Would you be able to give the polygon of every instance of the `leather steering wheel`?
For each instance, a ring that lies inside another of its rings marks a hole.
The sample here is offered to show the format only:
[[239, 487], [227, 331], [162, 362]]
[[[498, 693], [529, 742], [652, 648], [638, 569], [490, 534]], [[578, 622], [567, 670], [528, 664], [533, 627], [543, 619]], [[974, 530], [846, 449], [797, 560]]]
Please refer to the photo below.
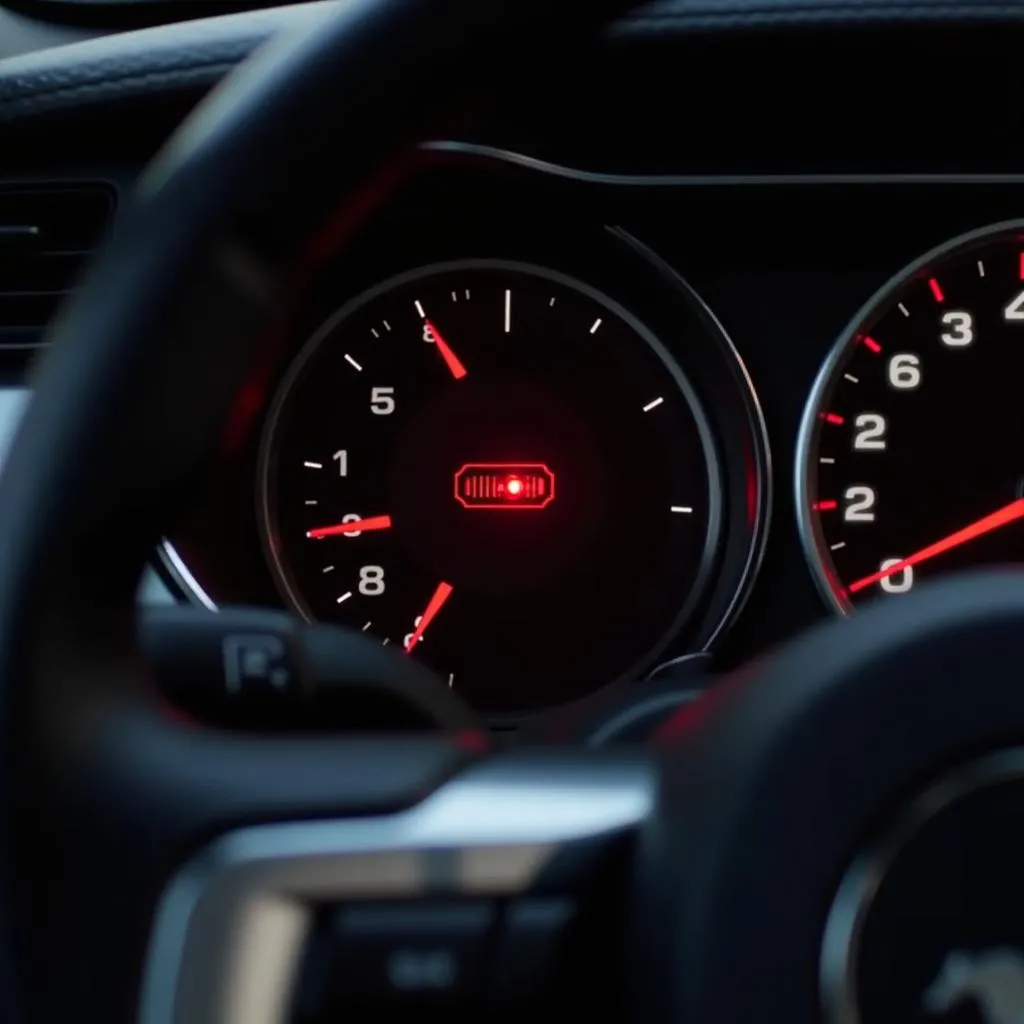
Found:
[[624, 754], [565, 750], [485, 757], [482, 736], [280, 738], [216, 732], [173, 717], [157, 696], [137, 651], [135, 595], [138, 577], [194, 478], [253, 411], [253, 393], [298, 281], [324, 250], [335, 251], [414, 162], [414, 148], [434, 124], [486, 89], [514, 89], [524, 73], [557, 75], [557, 63], [627, 4], [605, 0], [557, 4], [536, 0], [351, 0], [297, 38], [275, 43], [239, 71], [189, 118], [148, 171], [79, 294], [53, 330], [53, 345], [0, 485], [0, 718], [5, 760], [0, 776], [0, 1017], [6, 1021], [265, 1022], [288, 1020], [323, 909], [358, 901], [452, 897], [507, 901], [540, 888], [579, 893], [599, 868], [568, 853], [627, 844], [627, 859], [602, 861], [601, 903], [618, 924], [589, 934], [625, 1014], [637, 1020], [711, 1023], [820, 1020], [823, 931], [844, 869], [884, 818], [956, 764], [1022, 740], [1024, 703], [1014, 682], [1024, 612], [1024, 583], [1015, 575], [969, 577], [820, 628], [675, 717], [652, 749]]

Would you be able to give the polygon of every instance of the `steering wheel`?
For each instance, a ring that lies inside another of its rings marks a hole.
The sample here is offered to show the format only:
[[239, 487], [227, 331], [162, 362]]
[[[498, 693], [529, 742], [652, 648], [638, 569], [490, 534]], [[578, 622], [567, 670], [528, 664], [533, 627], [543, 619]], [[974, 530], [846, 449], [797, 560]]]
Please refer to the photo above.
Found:
[[[151, 167], [76, 299], [62, 317], [0, 487], [0, 704], [5, 762], [0, 775], [0, 1003], [3, 1021], [140, 1021], [149, 1024], [336, 1020], [352, 1014], [539, 1012], [558, 1004], [652, 1022], [905, 1021], [984, 994], [984, 949], [1010, 943], [998, 898], [980, 914], [965, 872], [1003, 879], [992, 851], [1017, 851], [1020, 761], [1010, 748], [1024, 737], [1024, 703], [1018, 684], [1024, 584], [1017, 574], [965, 577], [817, 629], [678, 712], [647, 750], [489, 753], [484, 735], [468, 731], [411, 737], [281, 737], [219, 732], [179, 718], [159, 700], [136, 646], [135, 583], [197, 472], [255, 413], [261, 374], [302, 276], [343, 242], [415, 162], [415, 143], [484, 90], [515, 90], [525, 75], [549, 74], [624, 4], [607, 0], [554, 4], [546, 0], [351, 0], [298, 37], [270, 45], [193, 113]], [[947, 879], [960, 878], [956, 907], [938, 916], [923, 878]], [[961, 858], [951, 867], [935, 834], [956, 836]]]

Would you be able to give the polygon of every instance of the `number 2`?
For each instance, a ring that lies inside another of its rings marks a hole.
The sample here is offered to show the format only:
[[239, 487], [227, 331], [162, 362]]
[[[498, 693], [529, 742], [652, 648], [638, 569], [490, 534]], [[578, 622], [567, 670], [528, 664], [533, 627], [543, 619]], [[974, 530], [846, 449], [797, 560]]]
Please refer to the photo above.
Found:
[[875, 514], [873, 510], [876, 496], [874, 491], [871, 487], [863, 486], [853, 486], [846, 489], [844, 496], [847, 504], [844, 510], [844, 520], [848, 522], [870, 522], [875, 520]]
[[855, 450], [885, 450], [887, 446], [885, 438], [887, 424], [885, 419], [882, 415], [874, 413], [864, 413], [856, 416], [854, 423], [855, 431], [853, 446]]

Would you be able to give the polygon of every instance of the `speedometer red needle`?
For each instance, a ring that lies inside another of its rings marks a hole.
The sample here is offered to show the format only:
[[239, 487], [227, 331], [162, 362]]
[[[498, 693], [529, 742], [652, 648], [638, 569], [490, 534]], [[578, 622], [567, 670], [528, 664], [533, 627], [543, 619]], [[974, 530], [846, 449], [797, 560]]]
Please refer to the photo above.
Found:
[[425, 320], [425, 324], [433, 337], [438, 350], [455, 379], [461, 379], [467, 375], [467, 370], [451, 348], [445, 341], [433, 323], [429, 320]]
[[453, 587], [445, 582], [441, 582], [438, 586], [421, 616], [415, 629], [409, 636], [405, 647], [406, 653], [410, 653], [421, 638], [430, 624], [437, 615], [453, 591]]
[[317, 528], [307, 531], [307, 538], [319, 539], [332, 536], [353, 534], [362, 532], [389, 529], [392, 525], [391, 517], [387, 515], [381, 515]]
[[865, 577], [849, 585], [847, 590], [851, 593], [857, 592], [907, 568], [918, 564], [959, 546], [1024, 517], [1024, 497], [1014, 501], [992, 513], [924, 548], [885, 569]]

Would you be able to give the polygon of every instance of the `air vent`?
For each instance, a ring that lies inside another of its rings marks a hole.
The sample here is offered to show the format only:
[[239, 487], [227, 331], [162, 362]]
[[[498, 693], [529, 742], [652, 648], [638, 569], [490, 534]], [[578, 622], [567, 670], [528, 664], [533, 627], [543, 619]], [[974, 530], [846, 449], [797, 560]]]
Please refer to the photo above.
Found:
[[0, 188], [0, 352], [30, 354], [42, 345], [45, 328], [75, 284], [86, 261], [97, 245], [111, 219], [115, 206], [113, 190], [101, 185]]

